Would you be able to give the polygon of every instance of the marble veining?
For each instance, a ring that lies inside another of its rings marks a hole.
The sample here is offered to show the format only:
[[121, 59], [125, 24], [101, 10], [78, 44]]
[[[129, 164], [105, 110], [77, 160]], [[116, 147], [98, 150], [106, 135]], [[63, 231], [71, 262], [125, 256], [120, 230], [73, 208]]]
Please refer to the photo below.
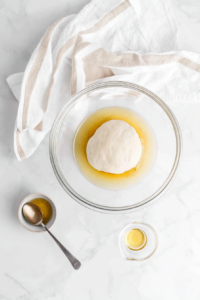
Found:
[[[199, 137], [200, 119], [200, 103], [191, 104], [181, 103], [170, 104], [182, 128], [184, 148], [182, 162], [179, 173], [173, 185], [164, 197], [155, 204], [147, 208], [128, 215], [110, 215], [97, 213], [83, 207], [71, 199], [60, 186], [55, 177], [49, 161], [48, 140], [47, 136], [34, 155], [27, 160], [18, 162], [14, 154], [13, 145], [13, 130], [18, 104], [8, 87], [5, 80], [10, 74], [23, 71], [32, 52], [48, 25], [64, 15], [78, 12], [89, 0], [0, 0], [0, 59], [1, 63], [0, 74], [0, 125], [0, 156], [1, 160], [0, 181], [0, 300], [74, 300], [78, 299], [89, 300], [113, 299], [118, 300], [200, 300], [200, 183], [200, 141]], [[28, 193], [39, 192], [49, 195], [56, 203], [58, 217], [51, 231], [82, 261], [82, 267], [79, 271], [75, 272], [57, 246], [46, 233], [37, 234], [31, 233], [23, 228], [18, 221], [17, 210], [20, 202]], [[118, 234], [124, 226], [133, 221], [140, 221], [147, 222], [155, 228], [159, 237], [159, 245], [156, 253], [149, 261], [134, 263], [122, 260], [117, 244]], [[174, 0], [172, 4], [179, 29], [179, 37], [183, 49], [196, 52], [200, 52], [200, 4], [195, 0]]]

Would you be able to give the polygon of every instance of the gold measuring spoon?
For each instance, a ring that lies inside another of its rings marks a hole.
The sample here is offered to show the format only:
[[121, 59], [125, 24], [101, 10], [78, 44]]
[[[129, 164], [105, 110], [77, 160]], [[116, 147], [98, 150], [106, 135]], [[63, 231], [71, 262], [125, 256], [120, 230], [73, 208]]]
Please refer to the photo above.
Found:
[[78, 270], [80, 268], [81, 264], [63, 245], [59, 242], [43, 223], [43, 214], [41, 210], [34, 204], [30, 203], [26, 203], [23, 207], [22, 210], [24, 216], [27, 221], [33, 225], [39, 226], [37, 225], [42, 225], [51, 236], [67, 257], [72, 265], [74, 269]]

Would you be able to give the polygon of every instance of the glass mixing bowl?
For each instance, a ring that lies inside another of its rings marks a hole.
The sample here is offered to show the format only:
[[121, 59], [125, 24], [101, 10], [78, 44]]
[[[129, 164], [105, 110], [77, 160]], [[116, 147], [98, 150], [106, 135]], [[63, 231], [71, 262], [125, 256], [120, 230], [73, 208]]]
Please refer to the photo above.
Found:
[[[116, 82], [101, 82], [90, 86], [73, 96], [63, 108], [57, 117], [53, 125], [50, 136], [50, 157], [53, 169], [58, 180], [67, 193], [75, 200], [81, 204], [89, 208], [100, 212], [109, 213], [127, 213], [143, 207], [154, 202], [164, 194], [172, 182], [177, 171], [180, 162], [181, 150], [181, 132], [177, 121], [174, 115], [167, 105], [157, 96], [153, 93], [145, 88], [131, 83], [118, 81]], [[84, 119], [99, 109], [113, 106], [123, 107], [133, 110], [138, 113], [149, 123], [155, 134], [157, 141], [157, 158], [154, 166], [150, 173], [141, 181], [136, 185], [124, 190], [108, 190], [100, 188], [92, 184], [82, 175], [75, 161], [73, 153], [73, 145], [74, 137], [79, 126]]]

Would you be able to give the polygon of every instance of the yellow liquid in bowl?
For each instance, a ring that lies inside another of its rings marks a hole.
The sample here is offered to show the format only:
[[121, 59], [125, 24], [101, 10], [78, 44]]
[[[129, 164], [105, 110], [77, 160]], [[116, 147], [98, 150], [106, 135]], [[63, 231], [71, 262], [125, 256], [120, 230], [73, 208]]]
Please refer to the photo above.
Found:
[[145, 247], [147, 240], [147, 238], [145, 232], [139, 229], [132, 229], [126, 234], [125, 238], [125, 242], [128, 248], [135, 251], [143, 249]]
[[46, 224], [49, 222], [52, 216], [52, 208], [49, 202], [46, 200], [42, 198], [36, 198], [29, 202], [33, 204], [34, 204], [42, 211], [43, 217], [43, 223]]
[[[155, 135], [152, 129], [146, 120], [136, 112], [126, 108], [120, 107], [109, 107], [107, 108], [100, 109], [88, 117], [82, 122], [77, 131], [74, 139], [74, 143], [73, 147], [75, 160], [81, 172], [85, 177], [88, 180], [93, 184], [101, 188], [115, 190], [126, 189], [140, 182], [151, 170], [156, 160], [157, 154], [157, 144]], [[86, 148], [88, 141], [94, 134], [97, 129], [104, 123], [111, 120], [123, 120], [133, 127], [136, 131], [141, 141], [143, 148], [143, 153], [139, 163], [135, 168], [121, 174], [115, 174], [107, 173], [94, 169], [89, 163], [87, 159]]]

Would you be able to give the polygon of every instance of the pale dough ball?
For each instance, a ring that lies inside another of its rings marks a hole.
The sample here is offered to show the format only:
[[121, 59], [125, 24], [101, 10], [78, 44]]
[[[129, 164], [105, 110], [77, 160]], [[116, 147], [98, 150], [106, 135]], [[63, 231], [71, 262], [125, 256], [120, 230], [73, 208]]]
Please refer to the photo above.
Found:
[[103, 124], [98, 128], [93, 136], [89, 139], [86, 150], [88, 161], [91, 166], [99, 171], [103, 171], [109, 173], [120, 174], [125, 172], [135, 167], [138, 163], [141, 157], [142, 153], [142, 147], [140, 139], [135, 129], [126, 122], [121, 120], [111, 120]]

